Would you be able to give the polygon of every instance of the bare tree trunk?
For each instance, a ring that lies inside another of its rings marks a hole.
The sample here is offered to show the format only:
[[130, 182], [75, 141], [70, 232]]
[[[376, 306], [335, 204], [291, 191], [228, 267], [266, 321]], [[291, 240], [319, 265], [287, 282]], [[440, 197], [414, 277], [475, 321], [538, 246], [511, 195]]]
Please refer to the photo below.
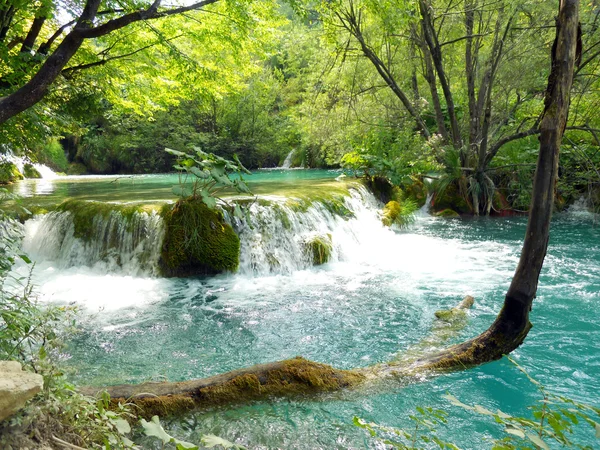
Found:
[[413, 29], [413, 37], [417, 42], [421, 51], [424, 65], [423, 70], [423, 75], [429, 86], [431, 96], [435, 113], [438, 133], [441, 135], [444, 142], [448, 142], [448, 132], [445, 125], [445, 118], [441, 106], [439, 94], [437, 88], [437, 83], [430, 52], [426, 42], [420, 37], [415, 29]]
[[[454, 102], [448, 79], [444, 69], [441, 50], [430, 13], [429, 6], [424, 0], [420, 0], [419, 3], [422, 19], [422, 28], [424, 38], [430, 50], [434, 65], [437, 72], [438, 76], [446, 102], [451, 128], [453, 143], [455, 148], [460, 149], [462, 146], [462, 138], [460, 133], [460, 129], [456, 115]], [[461, 152], [461, 162], [464, 166], [463, 156], [463, 152]]]

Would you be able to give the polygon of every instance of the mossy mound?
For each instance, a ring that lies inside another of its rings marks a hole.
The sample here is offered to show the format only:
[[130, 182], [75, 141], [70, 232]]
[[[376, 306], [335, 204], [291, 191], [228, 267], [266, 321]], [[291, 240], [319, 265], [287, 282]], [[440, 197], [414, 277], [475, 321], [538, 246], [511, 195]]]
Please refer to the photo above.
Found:
[[435, 213], [446, 209], [450, 209], [460, 214], [467, 214], [471, 213], [471, 209], [468, 203], [461, 195], [458, 188], [455, 184], [451, 184], [440, 194], [436, 194], [432, 203], [432, 206]]
[[71, 212], [74, 226], [74, 236], [89, 242], [94, 236], [94, 219], [98, 217], [108, 218], [112, 212], [118, 212], [123, 217], [127, 224], [131, 224], [133, 216], [136, 213], [149, 212], [156, 208], [154, 205], [135, 205], [108, 203], [70, 199], [60, 204], [55, 211]]
[[325, 264], [330, 260], [333, 247], [331, 235], [327, 234], [328, 235], [323, 235], [315, 236], [306, 241], [305, 245], [314, 266]]
[[401, 214], [402, 210], [400, 203], [398, 201], [392, 200], [387, 203], [384, 208], [383, 211], [382, 221], [383, 225], [389, 227], [397, 221]]
[[0, 184], [9, 184], [24, 178], [23, 176], [15, 164], [11, 162], [2, 162], [0, 165]]
[[185, 199], [179, 201], [174, 205], [166, 205], [161, 212], [165, 226], [165, 234], [161, 256], [161, 268], [164, 275], [169, 276], [185, 276], [216, 273], [237, 270], [239, 264], [240, 242], [232, 227], [223, 220], [223, 216], [221, 212], [209, 209], [205, 204], [198, 200]]
[[460, 215], [455, 211], [449, 208], [441, 210], [433, 214], [437, 217], [450, 218], [460, 218]]
[[23, 170], [23, 174], [25, 178], [32, 179], [38, 179], [42, 178], [42, 177], [39, 171], [31, 164], [27, 163], [26, 165], [25, 163]]
[[421, 179], [414, 177], [410, 177], [410, 183], [403, 183], [404, 198], [414, 201], [419, 208], [425, 205], [427, 197], [427, 189], [425, 185]]

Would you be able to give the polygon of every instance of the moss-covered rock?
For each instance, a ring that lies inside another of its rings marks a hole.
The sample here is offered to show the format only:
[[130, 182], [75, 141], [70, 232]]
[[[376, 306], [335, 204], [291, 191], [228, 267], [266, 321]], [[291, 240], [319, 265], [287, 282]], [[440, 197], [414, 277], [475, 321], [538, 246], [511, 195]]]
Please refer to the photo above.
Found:
[[154, 209], [156, 209], [156, 205], [149, 205], [106, 203], [101, 202], [72, 199], [62, 202], [56, 209], [56, 211], [71, 212], [74, 226], [74, 237], [88, 241], [94, 237], [95, 229], [93, 225], [96, 217], [108, 218], [112, 212], [119, 213], [124, 219], [127, 224], [132, 224], [133, 215], [137, 213], [150, 212]]
[[400, 216], [402, 211], [400, 203], [398, 201], [392, 200], [387, 203], [384, 208], [383, 211], [382, 221], [383, 225], [389, 227], [397, 221]]
[[166, 205], [161, 212], [165, 225], [165, 234], [161, 256], [161, 264], [162, 272], [167, 276], [185, 276], [216, 273], [237, 270], [239, 264], [240, 242], [238, 237], [231, 226], [224, 221], [223, 216], [219, 211], [211, 210], [202, 201], [185, 199], [179, 201], [174, 205]]
[[11, 162], [2, 162], [0, 165], [0, 184], [9, 184], [19, 180], [23, 180], [23, 176], [15, 164]]
[[460, 216], [457, 212], [449, 208], [438, 211], [433, 214], [437, 217], [450, 218], [459, 218]]
[[27, 178], [32, 179], [37, 179], [42, 178], [41, 174], [40, 173], [32, 164], [28, 163], [26, 163], [23, 168], [23, 175]]
[[333, 247], [332, 242], [332, 238], [330, 234], [315, 236], [311, 238], [305, 242], [306, 248], [312, 260], [314, 266], [325, 264], [330, 260]]
[[433, 211], [438, 212], [446, 209], [450, 209], [460, 214], [467, 214], [471, 212], [471, 209], [468, 203], [460, 193], [458, 187], [454, 184], [450, 184], [441, 194], [437, 193], [434, 197], [432, 204]]

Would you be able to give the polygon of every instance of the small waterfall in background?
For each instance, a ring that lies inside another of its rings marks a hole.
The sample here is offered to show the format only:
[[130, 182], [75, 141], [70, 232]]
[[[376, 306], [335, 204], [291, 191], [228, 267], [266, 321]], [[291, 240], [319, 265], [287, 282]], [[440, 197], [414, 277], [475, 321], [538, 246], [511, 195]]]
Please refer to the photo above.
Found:
[[433, 198], [433, 193], [428, 191], [424, 205], [416, 212], [416, 215], [421, 216], [429, 216], [430, 214], [432, 198]]
[[25, 164], [31, 164], [40, 174], [42, 179], [51, 180], [60, 177], [54, 171], [47, 166], [42, 164], [37, 163], [33, 163], [28, 157], [14, 155], [10, 150], [5, 154], [0, 154], [0, 162], [9, 162], [14, 164], [23, 175], [24, 171]]
[[291, 150], [286, 157], [281, 167], [283, 169], [290, 169], [291, 167], [292, 158], [295, 152], [295, 150]]
[[93, 267], [104, 273], [120, 273], [137, 276], [156, 275], [164, 231], [161, 217], [156, 213], [137, 212], [127, 218], [117, 211], [113, 211], [106, 217], [99, 215], [94, 217], [89, 240], [76, 236], [73, 213], [56, 211], [31, 219], [25, 223], [25, 236], [23, 242], [23, 249], [34, 261], [54, 261], [61, 269], [84, 266]]

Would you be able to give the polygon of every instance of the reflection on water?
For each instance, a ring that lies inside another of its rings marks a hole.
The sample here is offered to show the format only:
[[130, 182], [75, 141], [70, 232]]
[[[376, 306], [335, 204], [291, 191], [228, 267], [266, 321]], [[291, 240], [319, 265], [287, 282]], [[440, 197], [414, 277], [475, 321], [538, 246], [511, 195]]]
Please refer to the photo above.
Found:
[[27, 179], [15, 184], [14, 191], [17, 194], [21, 197], [46, 196], [52, 195], [56, 191], [57, 178], [42, 178], [40, 179]]

